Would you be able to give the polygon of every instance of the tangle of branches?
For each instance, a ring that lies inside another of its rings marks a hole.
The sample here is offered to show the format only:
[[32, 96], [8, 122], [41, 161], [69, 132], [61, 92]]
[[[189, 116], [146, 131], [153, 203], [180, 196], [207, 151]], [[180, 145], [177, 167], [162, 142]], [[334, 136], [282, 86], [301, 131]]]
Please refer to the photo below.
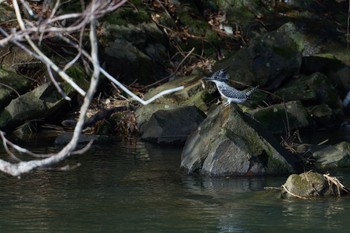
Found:
[[[17, 161], [13, 163], [0, 159], [0, 171], [13, 176], [19, 176], [37, 168], [49, 166], [59, 162], [74, 154], [81, 154], [88, 150], [92, 143], [88, 143], [83, 149], [78, 150], [76, 149], [86, 116], [86, 114], [92, 100], [97, 87], [100, 76], [102, 74], [131, 97], [142, 104], [146, 105], [163, 95], [168, 94], [183, 89], [182, 86], [176, 88], [165, 90], [148, 100], [143, 100], [133, 93], [113, 77], [105, 70], [101, 67], [98, 58], [98, 43], [96, 34], [97, 20], [106, 14], [114, 11], [127, 2], [127, 0], [91, 0], [88, 5], [84, 6], [84, 1], [81, 1], [82, 11], [73, 13], [62, 14], [60, 9], [63, 3], [59, 0], [53, 1], [45, 0], [43, 6], [46, 10], [46, 14], [37, 15], [28, 2], [23, 0], [2, 1], [0, 0], [0, 4], [9, 4], [12, 8], [16, 16], [16, 27], [8, 29], [0, 27], [0, 46], [3, 47], [9, 44], [17, 46], [43, 63], [47, 68], [51, 81], [55, 86], [60, 94], [68, 101], [70, 101], [70, 96], [66, 95], [53, 74], [55, 72], [67, 83], [81, 95], [84, 96], [84, 101], [80, 108], [80, 113], [78, 121], [75, 127], [72, 139], [61, 151], [53, 154], [36, 154], [26, 149], [14, 144], [7, 139], [4, 132], [0, 131], [0, 135], [5, 149], [12, 159]], [[68, 45], [75, 49], [75, 57], [63, 66], [59, 66], [46, 55], [40, 48], [40, 43], [49, 38], [57, 38]], [[89, 63], [91, 80], [88, 90], [85, 90], [81, 87], [66, 73], [67, 69], [80, 60], [84, 60]], [[21, 161], [12, 151], [27, 154], [35, 158], [29, 161]], [[82, 45], [85, 41], [85, 32], [89, 32], [88, 41], [90, 45], [90, 51], [84, 50]]]

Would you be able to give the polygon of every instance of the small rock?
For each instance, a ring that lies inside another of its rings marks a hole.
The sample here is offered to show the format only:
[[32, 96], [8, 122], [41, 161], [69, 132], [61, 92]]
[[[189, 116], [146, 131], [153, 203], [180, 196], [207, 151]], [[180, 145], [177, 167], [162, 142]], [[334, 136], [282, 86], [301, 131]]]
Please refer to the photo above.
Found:
[[188, 106], [169, 110], [160, 110], [154, 113], [151, 117], [148, 122], [144, 124], [141, 130], [141, 138], [146, 141], [153, 142], [160, 144], [183, 144], [187, 138], [193, 131], [197, 129], [198, 125], [205, 119], [205, 114], [194, 106]]
[[324, 175], [318, 173], [312, 172], [306, 172], [299, 175], [295, 174], [290, 175], [285, 183], [282, 187], [281, 193], [281, 197], [284, 198], [296, 197], [301, 198], [313, 197], [332, 196], [337, 196], [346, 193], [346, 191], [338, 188], [337, 186], [327, 180]]

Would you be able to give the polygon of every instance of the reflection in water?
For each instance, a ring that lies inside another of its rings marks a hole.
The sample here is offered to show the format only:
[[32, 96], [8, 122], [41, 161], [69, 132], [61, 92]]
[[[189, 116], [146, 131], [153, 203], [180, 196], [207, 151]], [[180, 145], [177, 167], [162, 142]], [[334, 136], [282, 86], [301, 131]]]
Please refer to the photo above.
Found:
[[[265, 191], [264, 187], [270, 186], [277, 187], [284, 183], [286, 177], [232, 178], [218, 178], [187, 176], [179, 169], [181, 148], [161, 148], [138, 142], [129, 144], [101, 145], [93, 146], [87, 155], [71, 157], [66, 163], [75, 164], [79, 162], [83, 165], [69, 172], [36, 171], [19, 179], [1, 175], [0, 210], [0, 229], [4, 232], [272, 232], [292, 232], [299, 231], [318, 232], [345, 231], [350, 225], [348, 220], [350, 203], [349, 198], [340, 198], [305, 200], [280, 200], [277, 191]], [[33, 147], [37, 150], [58, 150], [54, 147]]]
[[347, 199], [333, 198], [328, 199], [300, 200], [289, 201], [285, 201], [283, 208], [283, 217], [290, 220], [285, 223], [291, 226], [295, 226], [296, 223], [303, 226], [311, 224], [316, 225], [324, 231], [329, 231], [337, 229], [341, 229], [345, 226], [342, 226], [343, 222], [347, 218], [343, 216], [348, 214], [349, 212], [345, 210], [344, 205], [347, 205]]

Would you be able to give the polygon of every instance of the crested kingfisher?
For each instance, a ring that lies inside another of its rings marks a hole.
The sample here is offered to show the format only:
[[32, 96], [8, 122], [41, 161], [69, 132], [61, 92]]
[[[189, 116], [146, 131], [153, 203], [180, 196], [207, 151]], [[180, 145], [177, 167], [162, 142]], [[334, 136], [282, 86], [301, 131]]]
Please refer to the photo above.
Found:
[[230, 104], [231, 102], [236, 103], [242, 103], [249, 99], [251, 94], [259, 87], [257, 86], [252, 89], [248, 91], [240, 91], [228, 85], [227, 82], [229, 81], [229, 77], [228, 73], [224, 70], [220, 70], [216, 72], [212, 75], [213, 76], [203, 78], [203, 80], [205, 80], [210, 81], [215, 83], [218, 90], [222, 97], [223, 97], [228, 100], [227, 101], [224, 105], [226, 106]]

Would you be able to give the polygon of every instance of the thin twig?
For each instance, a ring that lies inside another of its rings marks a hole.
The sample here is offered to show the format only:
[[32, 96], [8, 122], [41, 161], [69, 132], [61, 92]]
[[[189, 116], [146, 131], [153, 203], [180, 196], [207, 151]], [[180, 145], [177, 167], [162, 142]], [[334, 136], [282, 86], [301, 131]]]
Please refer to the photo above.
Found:
[[[136, 95], [128, 89], [105, 70], [101, 67], [99, 68], [100, 72], [108, 79], [113, 83], [119, 88], [121, 89], [134, 99], [139, 102], [143, 105], [146, 105], [152, 102], [158, 98], [164, 95], [176, 92], [180, 90], [184, 89], [184, 86], [180, 86], [175, 88], [165, 90], [159, 93], [148, 100], [145, 101]], [[76, 48], [79, 46], [70, 40], [67, 38], [60, 35], [61, 40], [62, 39]], [[84, 50], [82, 50], [82, 54], [89, 60], [91, 61], [91, 58], [89, 54]]]
[[17, 90], [10, 86], [6, 84], [0, 82], [0, 85], [5, 87], [16, 93], [17, 96], [21, 96], [20, 95], [17, 91]]
[[308, 199], [308, 198], [301, 196], [300, 196], [289, 191], [285, 186], [285, 185], [280, 186], [289, 194], [294, 197], [302, 199]]
[[159, 80], [153, 83], [142, 88], [143, 89], [141, 90], [150, 88], [169, 79], [174, 76], [175, 76], [179, 69], [187, 58], [192, 54], [195, 49], [196, 48], [192, 48], [187, 54], [181, 61], [178, 65], [174, 72], [166, 77]]

